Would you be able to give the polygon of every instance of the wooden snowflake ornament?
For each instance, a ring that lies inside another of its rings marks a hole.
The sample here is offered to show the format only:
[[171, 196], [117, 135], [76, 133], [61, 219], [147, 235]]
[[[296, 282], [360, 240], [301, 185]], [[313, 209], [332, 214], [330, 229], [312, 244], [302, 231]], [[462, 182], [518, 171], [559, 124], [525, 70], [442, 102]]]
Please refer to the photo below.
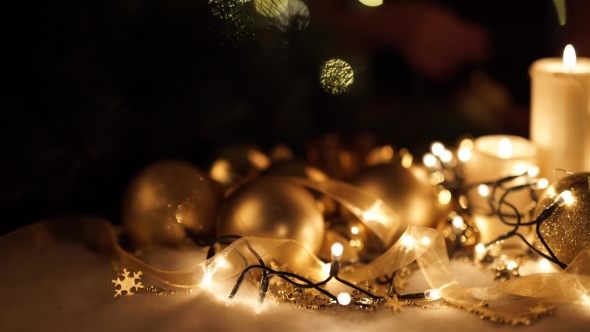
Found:
[[134, 287], [136, 292], [141, 288], [145, 288], [141, 282], [141, 277], [142, 273], [141, 271], [137, 272], [138, 273], [133, 272], [133, 276], [130, 275], [130, 272], [125, 269], [121, 275], [122, 279], [118, 278], [110, 281], [115, 285], [115, 293], [114, 297], [122, 296], [124, 291], [126, 292], [125, 296], [130, 296], [134, 294], [132, 290]]

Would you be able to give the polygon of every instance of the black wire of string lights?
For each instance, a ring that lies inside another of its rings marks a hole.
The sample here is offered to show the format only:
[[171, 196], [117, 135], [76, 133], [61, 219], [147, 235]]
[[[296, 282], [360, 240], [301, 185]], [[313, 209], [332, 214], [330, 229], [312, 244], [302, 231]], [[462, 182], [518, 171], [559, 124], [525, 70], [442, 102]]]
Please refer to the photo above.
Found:
[[[250, 245], [246, 243], [248, 249], [257, 259], [259, 264], [247, 266], [240, 274], [237, 279], [235, 284], [228, 297], [230, 299], [234, 299], [247, 274], [251, 271], [256, 270], [261, 270], [262, 274], [260, 282], [258, 300], [260, 304], [263, 304], [268, 291], [271, 277], [278, 277], [296, 288], [305, 289], [313, 289], [329, 298], [332, 303], [337, 303], [343, 305], [349, 305], [344, 300], [323, 288], [333, 279], [369, 297], [375, 301], [383, 300], [384, 296], [377, 295], [339, 277], [339, 273], [341, 266], [341, 259], [343, 248], [340, 243], [335, 243], [332, 247], [332, 260], [328, 277], [322, 281], [315, 283], [310, 280], [295, 273], [284, 271], [278, 271], [267, 266], [262, 259]], [[391, 298], [395, 295], [398, 300], [407, 300], [418, 299], [435, 300], [440, 298], [439, 294], [437, 290], [428, 290], [422, 293], [400, 294], [396, 291], [393, 285], [394, 279], [397, 273], [397, 271], [390, 277], [386, 275], [378, 279], [376, 283], [384, 285], [388, 283], [389, 289], [387, 296]], [[209, 246], [207, 257], [209, 259], [215, 255], [215, 245], [218, 243], [229, 244], [228, 240], [234, 240], [242, 238], [238, 235], [229, 235], [210, 241], [206, 241], [199, 237], [194, 238], [196, 244], [202, 247]], [[356, 302], [352, 303], [356, 305], [364, 305], [364, 303]]]
[[[478, 183], [468, 186], [465, 190], [461, 190], [464, 179], [464, 171], [456, 161], [452, 152], [444, 147], [440, 142], [434, 142], [431, 146], [431, 152], [424, 155], [423, 161], [431, 173], [438, 172], [448, 175], [441, 179], [440, 184], [453, 193], [453, 197], [457, 198], [479, 186], [486, 186], [489, 192], [486, 196], [489, 209], [488, 216], [497, 216], [501, 222], [508, 226], [514, 227], [511, 231], [507, 232], [488, 242], [483, 244], [484, 249], [497, 242], [514, 237], [518, 237], [533, 251], [537, 254], [564, 269], [568, 266], [560, 261], [546, 242], [540, 230], [541, 226], [553, 213], [558, 207], [563, 205], [571, 194], [569, 191], [565, 191], [556, 198], [555, 202], [544, 210], [533, 220], [526, 222], [521, 221], [526, 216], [520, 212], [517, 207], [506, 201], [507, 197], [517, 191], [529, 190], [531, 200], [537, 205], [539, 197], [536, 190], [545, 189], [548, 184], [546, 179], [533, 179], [530, 170], [518, 175], [508, 176], [494, 181]], [[538, 249], [526, 239], [524, 235], [518, 232], [520, 227], [535, 226], [535, 232], [538, 239], [546, 250], [547, 254]], [[469, 214], [473, 213], [471, 206], [466, 206], [459, 201], [461, 207]], [[524, 183], [517, 185], [511, 185], [515, 180], [524, 179]], [[503, 192], [498, 199], [498, 192]]]
[[[536, 218], [527, 222], [522, 221], [524, 215], [512, 204], [506, 201], [506, 198], [518, 191], [529, 190], [531, 200], [538, 204], [538, 197], [536, 190], [546, 188], [546, 180], [542, 179], [530, 179], [530, 175], [527, 172], [520, 175], [510, 176], [491, 182], [479, 183], [469, 187], [468, 190], [471, 190], [477, 186], [485, 186], [491, 189], [487, 197], [487, 202], [490, 208], [489, 216], [497, 216], [502, 223], [515, 228], [482, 245], [487, 247], [499, 241], [502, 241], [516, 236], [522, 240], [530, 249], [542, 257], [557, 265], [563, 269], [567, 268], [567, 264], [560, 261], [553, 252], [545, 240], [541, 232], [541, 226], [554, 212], [559, 207], [566, 203], [569, 199], [571, 192], [565, 191], [559, 195], [551, 205], [543, 210]], [[522, 234], [518, 232], [520, 227], [535, 226], [535, 232], [539, 241], [547, 251], [547, 254], [538, 249]], [[519, 178], [524, 178], [526, 183], [514, 186], [508, 186], [507, 184]], [[497, 192], [503, 189], [503, 193], [497, 199]], [[506, 208], [509, 212], [505, 212]]]

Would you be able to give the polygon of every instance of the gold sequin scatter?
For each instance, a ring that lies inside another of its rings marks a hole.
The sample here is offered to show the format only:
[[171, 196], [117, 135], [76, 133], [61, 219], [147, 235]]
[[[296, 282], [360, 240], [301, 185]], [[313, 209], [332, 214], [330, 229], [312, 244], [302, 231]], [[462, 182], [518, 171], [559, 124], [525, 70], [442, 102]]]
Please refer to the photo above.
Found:
[[338, 95], [348, 91], [354, 80], [354, 72], [351, 66], [346, 62], [340, 59], [333, 59], [328, 61], [321, 67], [320, 74], [320, 82], [325, 91], [333, 95]]
[[[568, 264], [582, 251], [586, 249], [590, 249], [590, 173], [578, 173], [567, 177], [550, 186], [541, 199], [535, 212], [536, 217], [555, 202], [558, 196], [565, 191], [570, 191], [572, 199], [565, 202], [554, 211], [551, 216], [542, 223], [540, 227], [541, 234], [549, 247], [561, 262]], [[539, 250], [545, 250], [542, 245], [541, 241], [537, 240], [535, 244]]]
[[209, 6], [213, 15], [224, 23], [223, 29], [222, 30], [225, 35], [237, 45], [246, 43], [253, 38], [253, 34], [251, 20], [246, 4], [250, 4], [249, 0], [209, 0]]

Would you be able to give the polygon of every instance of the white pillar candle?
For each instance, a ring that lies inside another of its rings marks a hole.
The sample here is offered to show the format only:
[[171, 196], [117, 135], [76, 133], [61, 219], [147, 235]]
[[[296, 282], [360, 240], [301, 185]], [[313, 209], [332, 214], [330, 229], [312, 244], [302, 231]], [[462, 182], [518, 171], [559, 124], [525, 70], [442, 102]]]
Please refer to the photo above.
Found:
[[556, 169], [562, 169], [573, 172], [590, 172], [590, 58], [580, 58], [576, 60], [574, 48], [569, 45], [565, 49], [563, 59], [557, 58], [546, 58], [535, 61], [530, 68], [530, 74], [532, 82], [531, 93], [531, 114], [530, 133], [532, 141], [536, 144], [539, 150], [539, 160], [540, 176], [548, 178], [552, 182], [556, 180], [552, 173]]
[[[465, 178], [467, 185], [486, 182], [492, 182], [513, 175], [521, 175], [528, 171], [537, 169], [537, 150], [533, 142], [521, 137], [504, 135], [481, 136], [474, 141], [470, 159], [465, 164], [466, 169]], [[485, 191], [475, 187], [468, 193], [469, 203], [474, 215], [474, 221], [480, 230], [481, 242], [488, 242], [513, 229], [513, 227], [503, 224], [499, 218], [486, 216], [490, 211]], [[522, 212], [531, 201], [529, 192], [524, 191], [512, 193], [505, 200]], [[496, 198], [504, 192], [496, 192]], [[513, 218], [508, 220], [514, 222]]]

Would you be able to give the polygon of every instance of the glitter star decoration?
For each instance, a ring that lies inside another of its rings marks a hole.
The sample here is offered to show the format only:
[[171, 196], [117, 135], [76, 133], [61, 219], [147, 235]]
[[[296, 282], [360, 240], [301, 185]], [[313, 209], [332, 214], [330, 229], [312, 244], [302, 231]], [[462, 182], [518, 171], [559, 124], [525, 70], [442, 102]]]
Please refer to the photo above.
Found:
[[145, 288], [141, 282], [141, 278], [142, 272], [140, 271], [136, 273], [134, 271], [132, 277], [129, 270], [124, 269], [121, 275], [122, 279], [118, 278], [110, 281], [115, 285], [115, 293], [114, 297], [122, 296], [124, 291], [126, 292], [125, 296], [130, 296], [134, 294], [132, 290], [134, 287], [136, 292], [141, 288]]
[[384, 304], [384, 307], [388, 307], [391, 308], [393, 313], [399, 312], [402, 308], [403, 307], [407, 305], [407, 303], [398, 300], [397, 295], [394, 295], [392, 298], [388, 299], [387, 300]]

